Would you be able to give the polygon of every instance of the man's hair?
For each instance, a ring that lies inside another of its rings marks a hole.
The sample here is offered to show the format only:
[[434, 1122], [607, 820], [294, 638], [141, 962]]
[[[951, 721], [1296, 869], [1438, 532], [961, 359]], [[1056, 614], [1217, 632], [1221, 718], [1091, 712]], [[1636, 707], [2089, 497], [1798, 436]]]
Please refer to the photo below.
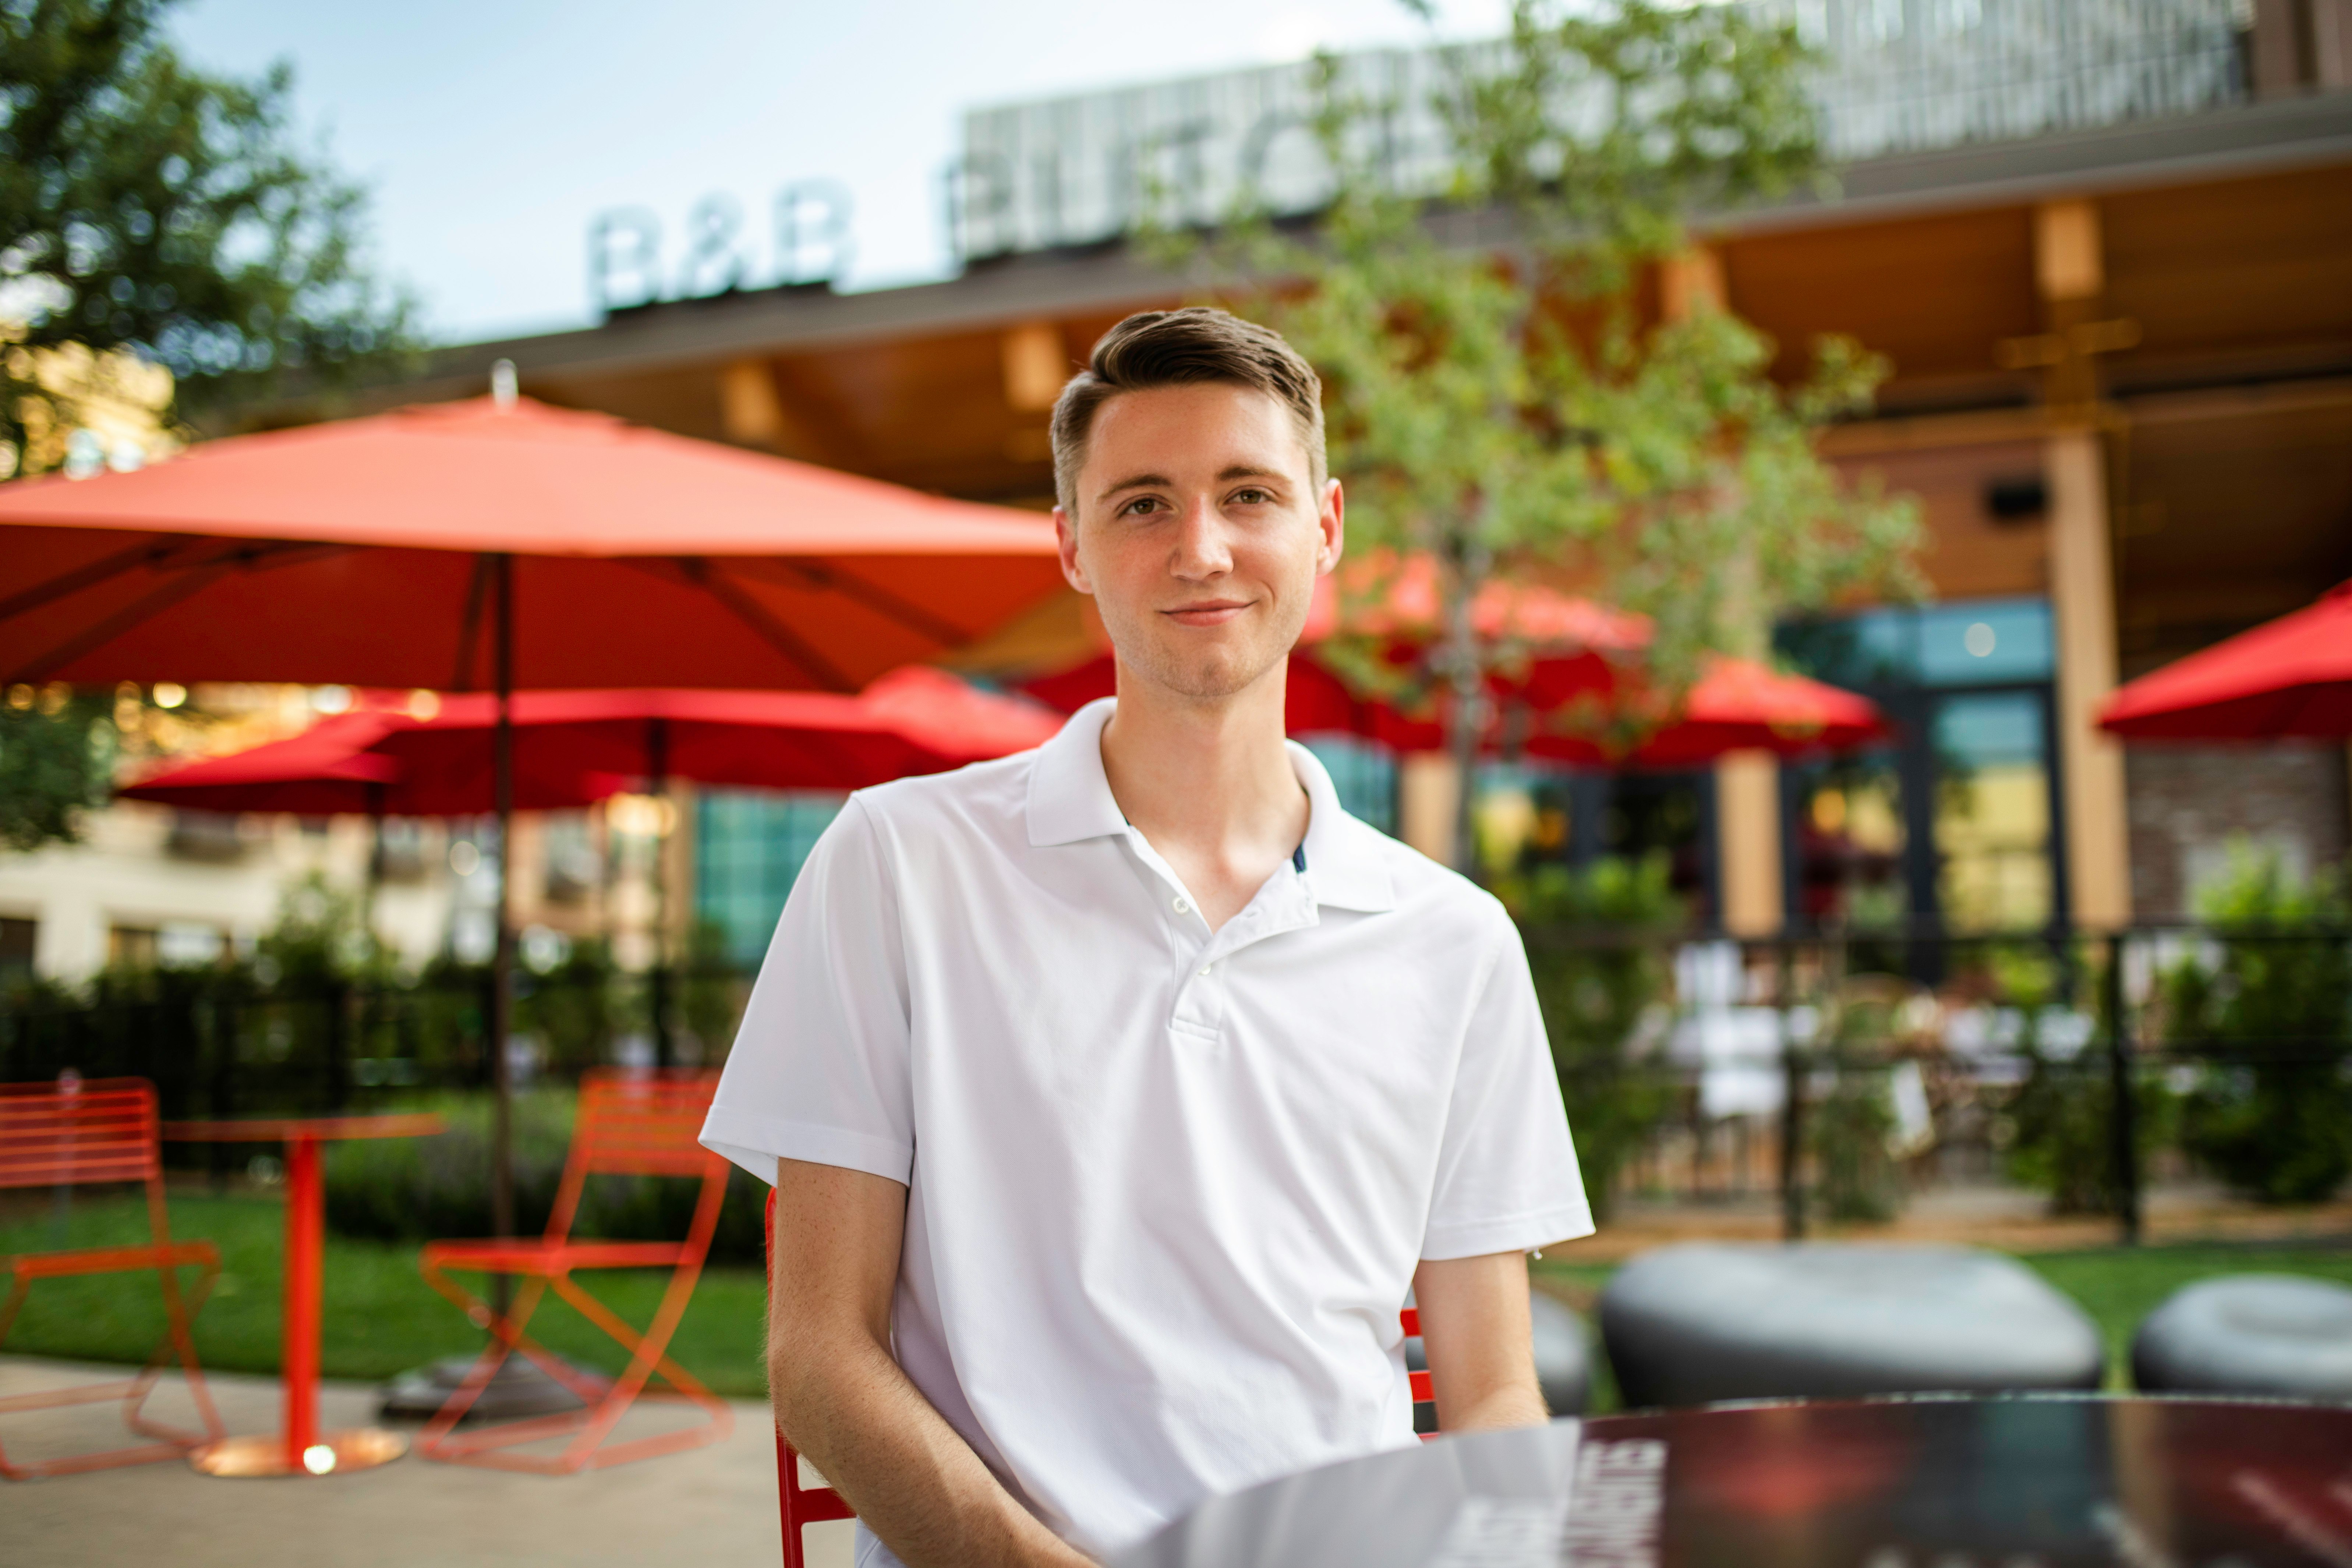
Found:
[[1077, 513], [1076, 489], [1096, 413], [1104, 402], [1120, 393], [1208, 383], [1223, 383], [1267, 394], [1288, 408], [1307, 453], [1314, 488], [1321, 491], [1327, 469], [1319, 379], [1309, 364], [1277, 332], [1220, 310], [1192, 306], [1176, 310], [1138, 312], [1117, 323], [1095, 344], [1087, 367], [1066, 383], [1055, 405], [1050, 427], [1057, 500], [1075, 522]]

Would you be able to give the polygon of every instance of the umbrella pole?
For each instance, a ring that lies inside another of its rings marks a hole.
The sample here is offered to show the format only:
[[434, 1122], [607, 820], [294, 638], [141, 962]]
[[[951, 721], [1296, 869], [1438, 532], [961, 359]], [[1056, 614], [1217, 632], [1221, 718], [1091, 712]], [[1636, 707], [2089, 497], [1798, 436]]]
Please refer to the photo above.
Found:
[[377, 900], [385, 868], [384, 810], [383, 804], [385, 791], [383, 784], [371, 782], [366, 787], [367, 813], [370, 827], [370, 845], [362, 908], [362, 929], [372, 943], [380, 946], [382, 941], [376, 927]]
[[[489, 1026], [493, 1093], [491, 1143], [491, 1204], [494, 1232], [502, 1237], [515, 1235], [511, 1148], [511, 1089], [508, 1046], [512, 1022], [514, 940], [512, 912], [513, 731], [511, 720], [513, 635], [513, 562], [510, 554], [493, 554], [494, 678], [497, 706], [493, 733], [494, 806], [499, 829], [499, 866]], [[511, 1280], [500, 1274], [492, 1276], [494, 1310], [504, 1315]]]
[[[656, 814], [652, 874], [655, 908], [650, 995], [656, 1066], [666, 1068], [675, 1065], [675, 1051], [670, 1016], [670, 980], [667, 942], [669, 918], [668, 898], [667, 837]], [[668, 796], [667, 721], [656, 718], [648, 721], [646, 738], [648, 788], [657, 805], [667, 804]]]

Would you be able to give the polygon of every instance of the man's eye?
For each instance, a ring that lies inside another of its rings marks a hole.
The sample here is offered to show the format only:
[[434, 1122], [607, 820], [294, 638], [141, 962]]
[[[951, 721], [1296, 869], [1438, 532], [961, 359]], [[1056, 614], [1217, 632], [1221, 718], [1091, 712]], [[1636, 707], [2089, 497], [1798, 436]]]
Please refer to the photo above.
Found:
[[1139, 497], [1125, 504], [1121, 510], [1122, 514], [1130, 515], [1141, 515], [1156, 508], [1159, 504], [1156, 497]]
[[1260, 489], [1252, 488], [1236, 492], [1232, 500], [1237, 504], [1265, 504], [1270, 502], [1273, 499], [1269, 491]]

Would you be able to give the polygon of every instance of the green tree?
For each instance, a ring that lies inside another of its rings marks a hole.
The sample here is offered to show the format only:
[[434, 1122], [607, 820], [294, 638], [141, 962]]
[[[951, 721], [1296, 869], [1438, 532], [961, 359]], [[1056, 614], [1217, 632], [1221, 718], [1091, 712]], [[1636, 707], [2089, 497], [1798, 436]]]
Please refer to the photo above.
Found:
[[64, 686], [38, 689], [20, 685], [0, 705], [0, 847], [28, 853], [49, 842], [78, 842], [82, 831], [82, 812], [104, 805], [111, 781], [118, 735], [103, 704], [89, 697], [76, 697]]
[[[1806, 376], [1785, 386], [1772, 378], [1773, 344], [1703, 296], [1661, 320], [1637, 298], [1645, 268], [1684, 251], [1685, 215], [1780, 195], [1820, 177], [1814, 114], [1801, 89], [1808, 57], [1790, 28], [1762, 26], [1744, 7], [1622, 3], [1565, 13], [1540, 0], [1516, 0], [1507, 39], [1450, 51], [1433, 107], [1451, 143], [1453, 169], [1442, 190], [1402, 190], [1388, 175], [1386, 134], [1401, 106], [1356, 93], [1342, 61], [1318, 61], [1314, 125], [1336, 192], [1303, 238], [1249, 200], [1202, 256], [1231, 302], [1277, 325], [1325, 376], [1333, 468], [1348, 480], [1355, 591], [1384, 594], [1382, 574], [1425, 557], [1440, 568], [1443, 631], [1419, 666], [1401, 672], [1380, 648], [1336, 649], [1347, 672], [1368, 684], [1410, 685], [1439, 705], [1465, 778], [1483, 729], [1486, 678], [1523, 660], [1528, 649], [1473, 625], [1475, 595], [1492, 580], [1579, 583], [1654, 621], [1650, 676], [1668, 701], [1715, 651], [1761, 658], [1772, 618], [1861, 589], [1911, 593], [1916, 508], [1841, 480], [1815, 450], [1822, 426], [1867, 409], [1885, 364], [1845, 339], [1822, 339]], [[1456, 842], [1467, 858], [1469, 790]]]
[[75, 389], [43, 373], [44, 358], [74, 345], [101, 357], [119, 351], [173, 372], [184, 416], [215, 416], [269, 389], [291, 369], [329, 384], [368, 364], [403, 357], [412, 349], [411, 302], [375, 282], [360, 256], [362, 192], [292, 145], [289, 69], [281, 63], [255, 81], [208, 76], [184, 62], [160, 34], [171, 0], [0, 0], [0, 285], [14, 345], [0, 360], [0, 434], [29, 470], [59, 458], [62, 439], [27, 445], [28, 433], [58, 433], [79, 424]]

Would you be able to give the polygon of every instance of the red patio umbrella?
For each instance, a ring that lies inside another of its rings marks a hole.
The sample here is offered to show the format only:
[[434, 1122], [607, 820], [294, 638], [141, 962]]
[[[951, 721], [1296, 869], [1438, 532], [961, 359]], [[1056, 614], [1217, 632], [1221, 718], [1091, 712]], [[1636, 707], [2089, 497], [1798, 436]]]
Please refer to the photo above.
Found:
[[[562, 809], [591, 805], [638, 777], [658, 794], [673, 775], [709, 784], [845, 791], [1042, 745], [1059, 727], [1062, 716], [1033, 701], [986, 693], [943, 671], [911, 667], [881, 678], [855, 698], [828, 693], [667, 689], [518, 692], [511, 702], [516, 809]], [[295, 737], [167, 770], [116, 792], [127, 798], [207, 810], [442, 816], [486, 814], [493, 808], [496, 699], [480, 695], [449, 698], [428, 718], [390, 710], [331, 717]], [[654, 970], [656, 1032], [667, 1062], [667, 964], [657, 961]]]
[[[445, 781], [417, 777], [394, 759], [370, 749], [392, 731], [415, 722], [401, 711], [350, 712], [324, 719], [295, 736], [166, 768], [114, 792], [121, 797], [199, 811], [281, 813], [302, 816], [440, 816], [487, 815], [494, 808], [487, 779], [470, 790], [452, 790]], [[627, 779], [616, 773], [584, 774], [549, 767], [527, 755], [518, 757], [513, 804], [517, 810], [561, 810], [588, 805], [626, 786]]]
[[[1503, 751], [1507, 731], [1518, 729], [1517, 749], [1528, 755], [1583, 765], [1676, 768], [1702, 765], [1735, 750], [1764, 750], [1785, 755], [1818, 750], [1849, 750], [1885, 739], [1890, 730], [1874, 704], [1859, 695], [1741, 658], [1711, 658], [1698, 681], [1673, 706], [1647, 687], [1637, 657], [1651, 637], [1647, 619], [1538, 585], [1493, 584], [1481, 592], [1472, 607], [1473, 623], [1482, 638], [1517, 644], [1526, 655], [1517, 673], [1494, 672], [1486, 684], [1496, 707], [1481, 744], [1489, 752]], [[1379, 602], [1345, 611], [1332, 578], [1323, 578], [1287, 673], [1286, 721], [1290, 733], [1348, 732], [1402, 752], [1440, 752], [1447, 742], [1440, 721], [1357, 693], [1318, 656], [1316, 647], [1345, 633], [1385, 645], [1385, 656], [1402, 665], [1420, 659], [1440, 631], [1435, 568], [1417, 560], [1390, 579]], [[1115, 690], [1115, 660], [1103, 652], [1070, 668], [1026, 681], [1024, 689], [1066, 712]], [[1601, 731], [1623, 727], [1640, 738], [1627, 749], [1566, 727], [1572, 720]]]
[[[50, 475], [1, 485], [0, 680], [244, 679], [494, 690], [637, 685], [850, 690], [884, 671], [946, 651], [991, 631], [1060, 583], [1050, 529], [1043, 517], [939, 499], [810, 466], [633, 426], [614, 418], [502, 395], [208, 443], [146, 470], [74, 480]], [[494, 1210], [501, 1234], [512, 1228], [504, 1049], [495, 1048]], [[511, 1014], [512, 923], [500, 910], [489, 1035], [502, 1043]], [[499, 723], [493, 754], [497, 811], [513, 808], [510, 728]]]
[[2136, 740], [2352, 739], [2352, 581], [2332, 589], [2314, 604], [2174, 662], [2118, 689], [2103, 706], [2098, 722], [2110, 731]]

